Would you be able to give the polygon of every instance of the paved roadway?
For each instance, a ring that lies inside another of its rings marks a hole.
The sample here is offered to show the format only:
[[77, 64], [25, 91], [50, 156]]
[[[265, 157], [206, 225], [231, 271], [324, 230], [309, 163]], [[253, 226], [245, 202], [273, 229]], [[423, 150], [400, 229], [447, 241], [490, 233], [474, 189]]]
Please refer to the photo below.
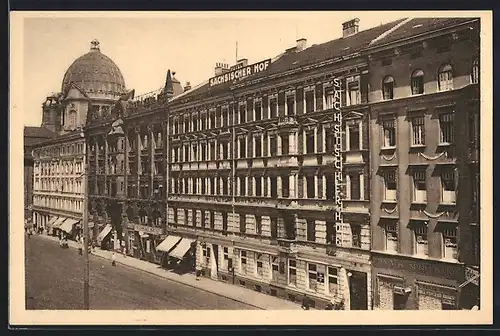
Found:
[[[112, 267], [110, 261], [90, 254], [90, 309], [122, 310], [127, 309], [149, 310], [158, 309], [256, 309], [251, 306], [182, 284], [158, 277], [154, 275], [122, 265]], [[83, 309], [83, 274], [84, 258], [79, 255], [76, 249], [61, 249], [57, 243], [34, 235], [29, 239], [25, 238], [26, 296], [26, 309]]]

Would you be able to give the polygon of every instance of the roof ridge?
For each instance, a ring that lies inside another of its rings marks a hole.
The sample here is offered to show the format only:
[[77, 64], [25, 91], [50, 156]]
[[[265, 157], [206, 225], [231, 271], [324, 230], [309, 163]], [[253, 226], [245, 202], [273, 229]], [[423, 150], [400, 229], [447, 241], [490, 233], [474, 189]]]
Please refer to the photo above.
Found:
[[393, 27], [384, 32], [371, 41], [368, 46], [370, 46], [381, 39], [382, 39], [391, 33], [398, 29], [403, 25], [409, 22], [415, 18], [406, 18], [399, 23], [397, 24]]

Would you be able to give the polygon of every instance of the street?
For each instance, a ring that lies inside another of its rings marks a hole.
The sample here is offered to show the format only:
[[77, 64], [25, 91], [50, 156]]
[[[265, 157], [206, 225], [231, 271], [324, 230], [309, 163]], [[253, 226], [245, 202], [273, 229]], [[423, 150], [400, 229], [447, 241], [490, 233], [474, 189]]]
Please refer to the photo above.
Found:
[[[120, 265], [116, 267], [111, 266], [111, 262], [90, 254], [90, 309], [116, 310], [133, 309], [142, 310], [165, 309], [257, 309], [251, 306], [198, 289], [152, 275], [143, 271]], [[61, 249], [57, 243], [35, 235], [29, 239], [25, 238], [26, 296], [26, 309], [83, 309], [83, 277], [84, 257], [79, 255], [77, 249]]]

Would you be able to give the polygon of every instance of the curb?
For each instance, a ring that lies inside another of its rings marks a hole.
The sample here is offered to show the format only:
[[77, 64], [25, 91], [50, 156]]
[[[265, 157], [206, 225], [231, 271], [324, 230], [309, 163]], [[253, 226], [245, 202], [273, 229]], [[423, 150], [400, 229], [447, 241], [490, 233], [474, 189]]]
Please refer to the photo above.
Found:
[[[150, 271], [129, 265], [122, 262], [116, 260], [116, 263], [132, 269], [139, 270], [155, 276], [164, 279], [180, 284], [184, 285], [219, 296], [241, 303], [245, 304], [249, 306], [257, 308], [261, 310], [266, 310], [266, 309], [244, 301], [222, 294], [202, 288], [177, 280], [165, 277]], [[102, 259], [111, 260], [108, 257], [93, 253], [89, 251], [89, 255], [93, 255]], [[54, 240], [47, 236], [39, 236], [49, 240]], [[69, 247], [76, 249], [77, 247], [68, 244]]]

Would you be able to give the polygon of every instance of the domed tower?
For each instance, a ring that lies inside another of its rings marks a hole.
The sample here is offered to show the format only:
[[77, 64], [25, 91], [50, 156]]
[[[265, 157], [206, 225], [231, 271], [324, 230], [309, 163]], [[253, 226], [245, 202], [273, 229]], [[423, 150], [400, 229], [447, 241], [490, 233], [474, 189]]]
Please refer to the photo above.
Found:
[[121, 72], [117, 65], [107, 56], [100, 51], [100, 42], [94, 39], [91, 43], [90, 51], [76, 59], [70, 66], [64, 75], [61, 87], [61, 94], [59, 99], [60, 109], [60, 113], [54, 117], [57, 124], [61, 125], [61, 131], [70, 131], [84, 126], [87, 120], [87, 114], [91, 106], [94, 112], [98, 118], [105, 116], [110, 106], [114, 104], [126, 91], [125, 81]]

